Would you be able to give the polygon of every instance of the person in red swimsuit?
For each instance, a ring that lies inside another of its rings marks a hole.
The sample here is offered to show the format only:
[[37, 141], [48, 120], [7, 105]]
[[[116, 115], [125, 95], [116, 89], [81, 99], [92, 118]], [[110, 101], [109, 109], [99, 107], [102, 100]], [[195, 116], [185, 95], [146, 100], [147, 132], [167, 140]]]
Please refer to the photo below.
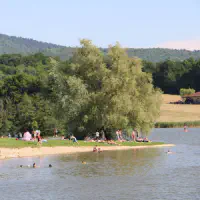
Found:
[[133, 130], [132, 135], [132, 140], [135, 141], [135, 130]]

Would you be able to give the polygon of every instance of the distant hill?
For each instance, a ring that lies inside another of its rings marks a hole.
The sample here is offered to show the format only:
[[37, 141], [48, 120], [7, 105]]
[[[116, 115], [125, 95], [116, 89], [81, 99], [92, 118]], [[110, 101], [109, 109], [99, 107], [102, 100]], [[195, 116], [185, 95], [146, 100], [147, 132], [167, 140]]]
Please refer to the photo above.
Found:
[[[66, 47], [59, 45], [44, 42], [40, 42], [32, 39], [20, 38], [22, 37], [9, 36], [4, 34], [0, 34], [0, 54], [16, 54], [14, 53], [29, 54], [39, 52], [43, 52], [45, 55], [50, 56], [57, 56], [64, 60], [68, 59], [72, 56], [76, 49], [75, 47]], [[130, 48], [126, 50], [128, 51], [127, 52], [130, 57], [138, 57], [144, 60], [150, 61], [153, 62], [158, 62], [163, 61], [168, 59], [173, 60], [179, 60], [181, 61], [189, 58], [192, 57], [195, 59], [200, 59], [200, 51], [177, 50], [168, 49], [160, 48], [150, 48], [146, 49], [142, 48], [138, 49]], [[107, 52], [107, 49], [101, 49], [102, 51]]]
[[4, 35], [6, 34], [0, 34], [0, 54], [14, 54], [19, 53], [24, 54], [28, 54], [37, 52], [42, 51], [46, 49], [53, 48], [62, 48], [63, 46], [58, 45], [49, 43], [36, 41], [36, 40], [19, 37]]

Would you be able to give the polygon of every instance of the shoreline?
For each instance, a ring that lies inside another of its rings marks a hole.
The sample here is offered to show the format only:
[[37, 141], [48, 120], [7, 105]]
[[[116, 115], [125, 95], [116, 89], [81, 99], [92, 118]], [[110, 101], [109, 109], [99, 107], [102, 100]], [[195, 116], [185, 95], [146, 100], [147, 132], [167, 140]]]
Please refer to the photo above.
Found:
[[[19, 148], [0, 148], [0, 160], [4, 159], [13, 158], [31, 157], [38, 156], [54, 155], [65, 154], [77, 153], [86, 152], [92, 152], [92, 147], [90, 146], [84, 146], [86, 147], [81, 146], [67, 147], [58, 146], [56, 147], [47, 147], [33, 148], [29, 147]], [[140, 146], [101, 146], [101, 149], [104, 151], [108, 151], [113, 150], [111, 151], [120, 150], [137, 149], [152, 148], [169, 147], [176, 146], [173, 144], [160, 144], [162, 145]]]

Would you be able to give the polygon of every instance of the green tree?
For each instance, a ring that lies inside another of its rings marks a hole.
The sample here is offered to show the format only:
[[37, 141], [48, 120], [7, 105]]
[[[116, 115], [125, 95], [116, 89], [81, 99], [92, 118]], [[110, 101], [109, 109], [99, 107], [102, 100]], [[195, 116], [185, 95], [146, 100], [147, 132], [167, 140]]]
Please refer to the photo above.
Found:
[[[153, 126], [156, 119], [159, 115], [159, 111], [161, 102], [161, 94], [159, 90], [153, 88], [151, 75], [141, 71], [142, 69], [141, 61], [137, 59], [130, 59], [127, 55], [124, 49], [121, 48], [119, 44], [110, 48], [107, 56], [106, 63], [105, 62], [104, 56], [97, 47], [94, 46], [90, 41], [82, 40], [80, 49], [78, 49], [72, 60], [71, 67], [74, 77], [78, 77], [82, 80], [79, 82], [84, 84], [87, 91], [84, 106], [81, 107], [76, 114], [70, 123], [80, 131], [87, 133], [103, 127], [110, 129], [122, 128], [127, 129], [131, 127], [137, 127], [137, 129], [142, 131], [147, 134]], [[70, 95], [68, 99], [74, 100], [74, 96]], [[65, 90], [64, 92], [68, 91], [69, 94], [69, 90]], [[63, 97], [59, 100], [62, 101]], [[109, 68], [107, 65], [109, 62]]]
[[104, 121], [103, 125], [107, 127], [118, 128], [122, 128], [127, 129], [131, 127], [136, 128], [141, 131], [145, 134], [149, 133], [150, 129], [154, 126], [154, 123], [159, 115], [160, 108], [161, 102], [161, 94], [159, 90], [153, 88], [151, 75], [144, 72], [142, 72], [142, 67], [140, 59], [132, 59], [128, 57], [124, 49], [121, 48], [119, 44], [117, 44], [109, 49], [108, 55], [110, 59], [111, 63], [110, 70], [106, 75], [103, 82], [103, 91], [104, 107]]

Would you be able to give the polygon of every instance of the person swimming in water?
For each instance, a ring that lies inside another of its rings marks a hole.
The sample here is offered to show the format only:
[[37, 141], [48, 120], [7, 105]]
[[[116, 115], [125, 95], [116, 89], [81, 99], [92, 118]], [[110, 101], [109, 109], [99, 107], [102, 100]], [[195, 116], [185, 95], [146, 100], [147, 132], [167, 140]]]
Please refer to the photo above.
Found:
[[33, 164], [33, 168], [36, 168], [36, 164], [34, 162]]
[[187, 126], [188, 125], [184, 124], [184, 132], [188, 132]]
[[170, 154], [174, 153], [173, 152], [169, 150], [165, 153]]
[[53, 167], [51, 166], [53, 165], [49, 164], [49, 168]]
[[99, 153], [102, 152], [101, 148], [98, 148], [98, 151]]
[[98, 150], [97, 145], [93, 148], [93, 152], [97, 152]]

